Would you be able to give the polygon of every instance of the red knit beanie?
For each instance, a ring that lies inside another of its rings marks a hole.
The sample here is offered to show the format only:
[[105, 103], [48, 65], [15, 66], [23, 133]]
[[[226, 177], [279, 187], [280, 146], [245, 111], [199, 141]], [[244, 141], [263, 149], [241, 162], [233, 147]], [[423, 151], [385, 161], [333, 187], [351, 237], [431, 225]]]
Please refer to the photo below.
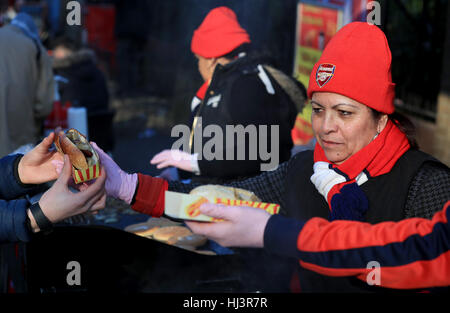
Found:
[[337, 32], [326, 46], [321, 57], [312, 70], [307, 93], [310, 99], [314, 92], [331, 92], [343, 95], [362, 103], [375, 110], [383, 113], [390, 114], [394, 112], [395, 85], [392, 81], [391, 72], [391, 54], [385, 34], [377, 26], [362, 22], [354, 22], [345, 26]]
[[229, 53], [244, 43], [250, 43], [250, 39], [248, 33], [238, 23], [236, 14], [230, 9], [224, 6], [213, 9], [209, 12], [198, 29], [194, 31], [194, 33], [191, 44], [191, 48], [192, 52], [203, 57], [208, 58], [220, 57]]

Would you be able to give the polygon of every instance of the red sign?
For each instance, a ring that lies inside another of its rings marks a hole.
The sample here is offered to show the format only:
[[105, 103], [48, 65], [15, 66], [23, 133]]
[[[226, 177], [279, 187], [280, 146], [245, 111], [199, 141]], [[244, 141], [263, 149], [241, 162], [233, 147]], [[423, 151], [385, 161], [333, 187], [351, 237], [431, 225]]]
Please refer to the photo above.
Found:
[[299, 45], [314, 48], [322, 51], [324, 47], [336, 32], [339, 25], [340, 27], [339, 15], [337, 10], [309, 5], [301, 5], [301, 11], [299, 29]]

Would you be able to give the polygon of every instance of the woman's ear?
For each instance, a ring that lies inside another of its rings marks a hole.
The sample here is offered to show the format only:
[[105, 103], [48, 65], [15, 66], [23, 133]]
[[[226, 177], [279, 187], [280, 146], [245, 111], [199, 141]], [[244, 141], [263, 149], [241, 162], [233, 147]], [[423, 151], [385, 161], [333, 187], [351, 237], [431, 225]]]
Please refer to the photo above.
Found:
[[377, 128], [377, 132], [380, 133], [383, 131], [387, 124], [388, 120], [388, 116], [387, 114], [383, 114], [380, 118], [378, 122]]

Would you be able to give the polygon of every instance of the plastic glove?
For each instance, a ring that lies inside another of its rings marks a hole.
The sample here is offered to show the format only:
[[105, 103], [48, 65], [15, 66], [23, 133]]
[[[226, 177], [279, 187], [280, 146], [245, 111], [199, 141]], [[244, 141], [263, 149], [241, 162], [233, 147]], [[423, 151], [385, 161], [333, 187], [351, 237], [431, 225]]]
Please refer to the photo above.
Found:
[[199, 174], [199, 169], [198, 165], [197, 154], [191, 154], [184, 152], [180, 150], [164, 150], [153, 157], [150, 163], [153, 165], [157, 165], [157, 168], [160, 169], [171, 166], [187, 171], [192, 172]]
[[137, 173], [131, 174], [125, 172], [115, 163], [113, 159], [100, 148], [99, 148], [95, 142], [91, 142], [92, 147], [95, 149], [99, 156], [101, 165], [104, 167], [107, 173], [107, 177], [105, 187], [108, 196], [114, 197], [114, 198], [122, 200], [127, 203], [130, 204], [133, 198], [136, 189], [138, 178]]

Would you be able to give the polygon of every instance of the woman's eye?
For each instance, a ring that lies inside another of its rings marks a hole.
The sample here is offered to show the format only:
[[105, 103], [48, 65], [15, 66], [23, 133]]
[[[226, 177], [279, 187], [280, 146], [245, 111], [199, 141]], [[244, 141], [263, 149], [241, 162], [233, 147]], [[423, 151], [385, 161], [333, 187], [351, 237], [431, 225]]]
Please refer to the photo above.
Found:
[[321, 112], [323, 110], [320, 108], [315, 108], [313, 107], [312, 109], [314, 114], [315, 112], [316, 114]]
[[349, 116], [353, 113], [352, 112], [341, 110], [339, 110], [339, 113], [344, 116]]

